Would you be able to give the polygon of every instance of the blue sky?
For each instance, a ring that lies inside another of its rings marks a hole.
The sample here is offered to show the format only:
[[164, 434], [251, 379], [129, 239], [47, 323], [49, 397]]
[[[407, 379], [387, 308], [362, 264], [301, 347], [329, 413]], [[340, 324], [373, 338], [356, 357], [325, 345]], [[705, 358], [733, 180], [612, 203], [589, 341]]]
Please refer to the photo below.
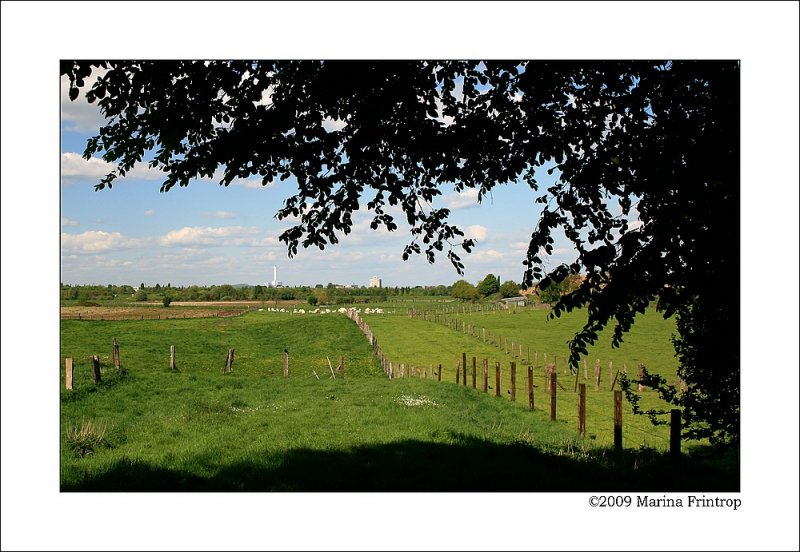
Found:
[[[352, 234], [341, 237], [340, 243], [321, 251], [315, 248], [302, 249], [290, 260], [285, 246], [277, 237], [291, 223], [273, 218], [283, 201], [297, 190], [293, 179], [263, 187], [259, 179], [237, 181], [223, 188], [214, 180], [196, 180], [186, 188], [176, 187], [165, 193], [159, 192], [163, 174], [143, 165], [115, 182], [113, 188], [95, 191], [93, 185], [113, 167], [97, 157], [87, 161], [81, 157], [87, 139], [94, 134], [103, 120], [97, 108], [82, 98], [71, 103], [66, 96], [67, 78], [61, 79], [61, 281], [70, 284], [167, 284], [178, 285], [263, 284], [272, 279], [274, 265], [284, 285], [309, 285], [333, 283], [367, 285], [371, 276], [381, 277], [384, 286], [404, 286], [450, 284], [461, 278], [443, 254], [432, 265], [421, 255], [402, 261], [403, 246], [410, 241], [409, 228], [399, 209], [389, 209], [400, 227], [395, 232], [368, 229], [372, 216], [364, 207], [355, 214]], [[491, 194], [478, 204], [476, 189], [457, 193], [448, 187], [433, 205], [451, 208], [451, 221], [478, 243], [471, 254], [461, 255], [465, 266], [464, 278], [475, 283], [490, 273], [519, 282], [530, 236], [542, 207], [534, 202], [535, 192], [523, 183], [495, 187]], [[566, 242], [557, 245], [550, 264], [569, 259], [571, 250]], [[554, 180], [542, 170], [540, 180], [543, 187]]]

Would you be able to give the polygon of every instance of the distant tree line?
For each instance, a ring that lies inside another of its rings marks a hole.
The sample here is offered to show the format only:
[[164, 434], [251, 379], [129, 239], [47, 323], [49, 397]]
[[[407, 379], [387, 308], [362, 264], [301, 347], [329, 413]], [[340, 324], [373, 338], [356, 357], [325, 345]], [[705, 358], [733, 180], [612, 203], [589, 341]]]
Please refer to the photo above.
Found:
[[275, 288], [259, 285], [252, 286], [244, 285], [180, 286], [174, 287], [169, 283], [162, 285], [157, 283], [149, 287], [142, 283], [137, 287], [126, 285], [77, 285], [61, 284], [60, 295], [61, 300], [81, 304], [116, 301], [117, 302], [161, 302], [167, 307], [171, 301], [237, 301], [248, 300], [259, 301], [296, 300], [323, 305], [381, 302], [397, 297], [446, 297], [451, 295], [452, 286], [405, 286], [373, 288], [365, 287], [338, 287], [332, 283], [325, 285], [286, 287]]
[[[501, 283], [498, 277], [492, 274], [488, 274], [480, 281], [474, 285], [462, 279], [453, 284], [451, 294], [453, 298], [469, 301], [474, 301], [492, 299], [496, 300], [519, 296], [521, 292], [521, 285], [512, 280], [507, 280]], [[543, 288], [538, 284], [534, 285], [535, 292], [531, 297], [531, 301], [550, 304], [555, 303], [564, 295], [568, 294], [578, 288], [582, 279], [580, 275], [570, 274], [559, 280], [549, 280]]]

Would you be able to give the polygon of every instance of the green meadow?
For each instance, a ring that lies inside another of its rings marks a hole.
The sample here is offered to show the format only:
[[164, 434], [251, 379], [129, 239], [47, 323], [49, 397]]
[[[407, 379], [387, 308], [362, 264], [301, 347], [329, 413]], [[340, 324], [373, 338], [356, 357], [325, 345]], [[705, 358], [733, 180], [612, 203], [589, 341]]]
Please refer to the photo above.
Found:
[[[738, 490], [739, 476], [736, 459], [705, 447], [687, 447], [681, 463], [670, 463], [662, 438], [648, 423], [639, 432], [631, 414], [624, 417], [624, 452], [616, 454], [611, 446], [611, 392], [588, 390], [587, 438], [578, 437], [573, 382], [559, 373], [568, 391], [559, 390], [558, 421], [550, 421], [541, 373], [535, 374], [537, 409], [527, 409], [526, 367], [517, 360], [517, 402], [508, 401], [507, 367], [512, 358], [491, 345], [440, 324], [409, 318], [398, 308], [391, 314], [365, 316], [386, 354], [398, 362], [422, 365], [428, 378], [387, 379], [366, 340], [354, 323], [341, 314], [294, 315], [256, 310], [235, 318], [110, 321], [61, 320], [61, 487], [63, 491], [610, 491]], [[455, 363], [461, 352], [502, 362], [504, 375], [502, 399], [455, 383]], [[488, 329], [493, 320], [500, 332], [535, 321], [536, 314], [474, 313]], [[65, 390], [64, 358], [74, 358], [74, 391]], [[101, 383], [90, 379], [90, 355], [101, 357]], [[121, 371], [112, 364], [112, 339], [119, 340]], [[222, 373], [230, 348], [236, 350], [232, 373]], [[431, 377], [430, 364], [443, 363], [442, 383]], [[177, 371], [169, 370], [169, 345], [175, 345]], [[283, 378], [284, 349], [289, 354], [289, 377]], [[332, 376], [342, 356], [345, 360], [344, 375]]]

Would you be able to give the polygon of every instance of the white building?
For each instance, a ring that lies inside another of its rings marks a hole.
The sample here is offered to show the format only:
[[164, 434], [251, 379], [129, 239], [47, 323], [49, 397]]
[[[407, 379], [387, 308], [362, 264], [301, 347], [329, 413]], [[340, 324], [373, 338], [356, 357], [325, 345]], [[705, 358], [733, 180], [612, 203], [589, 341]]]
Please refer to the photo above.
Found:
[[381, 279], [376, 276], [369, 279], [369, 287], [372, 288], [381, 288], [382, 286]]
[[277, 266], [274, 266], [273, 280], [272, 281], [268, 283], [268, 287], [277, 288], [283, 287], [282, 282], [277, 279]]

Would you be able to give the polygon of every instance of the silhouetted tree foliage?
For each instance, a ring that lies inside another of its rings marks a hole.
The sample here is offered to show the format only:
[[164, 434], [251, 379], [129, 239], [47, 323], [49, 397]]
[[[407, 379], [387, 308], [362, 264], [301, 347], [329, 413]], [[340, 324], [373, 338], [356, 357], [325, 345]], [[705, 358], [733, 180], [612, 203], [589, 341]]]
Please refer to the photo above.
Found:
[[[440, 251], [463, 273], [459, 251], [470, 251], [474, 243], [448, 221], [449, 209], [432, 206], [443, 184], [476, 189], [481, 199], [497, 185], [521, 181], [538, 191], [543, 210], [532, 234], [524, 265], [522, 285], [563, 280], [568, 274], [586, 274], [582, 284], [554, 305], [552, 316], [587, 305], [587, 323], [570, 343], [573, 366], [613, 319], [615, 347], [638, 315], [652, 303], [667, 317], [677, 315], [679, 335], [674, 342], [687, 392], [667, 396], [684, 408], [688, 437], [709, 437], [713, 442], [739, 440], [739, 64], [735, 61], [568, 61], [540, 62], [491, 61], [164, 61], [62, 62], [61, 73], [69, 76], [71, 100], [86, 86], [88, 102], [98, 102], [107, 122], [87, 144], [86, 158], [99, 154], [117, 167], [95, 186], [101, 190], [142, 161], [165, 172], [162, 192], [223, 169], [223, 186], [237, 178], [260, 177], [264, 185], [294, 176], [299, 188], [276, 214], [278, 218], [296, 217], [298, 222], [281, 235], [291, 257], [300, 245], [323, 248], [351, 230], [353, 213], [363, 199], [373, 215], [371, 227], [398, 228], [386, 205], [400, 206], [412, 230], [403, 257], [424, 252], [431, 263]], [[564, 233], [577, 249], [575, 261], [544, 270], [557, 231]], [[542, 167], [557, 175], [556, 183], [541, 190], [535, 170]], [[100, 78], [87, 85], [93, 65], [106, 69]]]

